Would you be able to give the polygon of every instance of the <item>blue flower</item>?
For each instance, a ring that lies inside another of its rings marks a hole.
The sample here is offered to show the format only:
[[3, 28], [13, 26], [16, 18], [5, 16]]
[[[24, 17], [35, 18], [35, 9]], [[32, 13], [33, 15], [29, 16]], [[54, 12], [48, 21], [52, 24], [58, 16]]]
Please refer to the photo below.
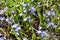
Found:
[[19, 25], [17, 24], [15, 24], [11, 27], [15, 28]]
[[56, 15], [54, 11], [51, 11], [52, 16], [55, 16]]
[[0, 37], [0, 40], [4, 40], [4, 37]]
[[10, 21], [8, 21], [8, 24], [12, 25], [12, 22]]
[[12, 25], [12, 23], [9, 18], [4, 19], [7, 20], [5, 21], [9, 23], [8, 24]]
[[18, 32], [18, 30], [22, 29], [19, 27], [15, 27], [15, 31]]
[[35, 9], [34, 6], [32, 6], [28, 9], [32, 12], [36, 10]]
[[56, 28], [56, 26], [54, 22], [50, 22], [46, 25], [49, 26], [47, 28], [50, 26], [52, 26], [52, 28]]
[[48, 26], [53, 26], [54, 24], [54, 22], [50, 22], [49, 21]]
[[53, 28], [56, 28], [58, 26], [54, 25]]
[[48, 30], [47, 29], [43, 31], [45, 31], [47, 34]]
[[5, 20], [5, 18], [4, 17], [0, 17], [0, 20]]
[[17, 32], [22, 29], [19, 27], [18, 28], [18, 24], [15, 24], [11, 27], [13, 27], [15, 32]]
[[23, 37], [23, 40], [28, 40], [27, 37]]
[[44, 32], [41, 32], [41, 37], [44, 38], [46, 36]]

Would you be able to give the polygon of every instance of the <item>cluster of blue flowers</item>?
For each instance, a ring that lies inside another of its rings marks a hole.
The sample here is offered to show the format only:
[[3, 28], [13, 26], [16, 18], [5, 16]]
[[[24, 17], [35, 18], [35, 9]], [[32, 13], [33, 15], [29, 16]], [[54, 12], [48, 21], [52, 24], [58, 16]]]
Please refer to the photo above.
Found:
[[[53, 33], [53, 36], [54, 34], [58, 34], [58, 29], [60, 24], [60, 15], [59, 12], [60, 12], [60, 4], [57, 3], [56, 4], [52, 5], [53, 2], [50, 2], [50, 0], [44, 0], [44, 1], [42, 1], [40, 0], [39, 2], [38, 0], [30, 0], [29, 2], [28, 0], [25, 1], [21, 1], [21, 0], [20, 1], [17, 1], [15, 0], [13, 1], [13, 0], [10, 0], [8, 4], [8, 1], [6, 2], [5, 5], [3, 1], [2, 2], [0, 2], [1, 7], [3, 3], [5, 6], [4, 6], [4, 8], [0, 9], [0, 23], [2, 23], [2, 21], [6, 21], [8, 23], [9, 26], [8, 27], [10, 31], [7, 33], [14, 34], [17, 40], [21, 40], [22, 39], [22, 40], [31, 40], [31, 39], [33, 40], [36, 39], [36, 40], [41, 40], [36, 37], [42, 38], [42, 39], [46, 37], [50, 37], [52, 33]], [[0, 40], [4, 40], [4, 37], [0, 37]], [[28, 35], [30, 30], [32, 32], [30, 33], [31, 37]], [[59, 9], [57, 9], [57, 6], [58, 6]], [[6, 15], [7, 17], [4, 16], [3, 15]], [[33, 34], [36, 34], [36, 35], [33, 35]], [[54, 2], [56, 1], [54, 0]], [[36, 25], [38, 25], [37, 27]], [[36, 36], [35, 38], [34, 36]], [[55, 8], [56, 8], [56, 11]], [[57, 29], [57, 32], [56, 29]], [[50, 30], [53, 30], [53, 31]], [[16, 3], [16, 2], [18, 2]], [[56, 5], [57, 4], [57, 6]], [[43, 10], [41, 11], [41, 10]], [[50, 29], [50, 28], [52, 28]], [[28, 31], [26, 32], [26, 31]], [[53, 31], [55, 31], [53, 32]], [[12, 32], [14, 32], [12, 33]], [[6, 0], [5, 0], [6, 1]], [[11, 3], [12, 2], [12, 3]], [[55, 6], [56, 6], [56, 7]], [[1, 24], [0, 24], [1, 25]], [[34, 25], [35, 25], [35, 26]], [[58, 26], [58, 27], [57, 26]], [[8, 31], [8, 30], [7, 31]], [[56, 35], [55, 35], [56, 36]], [[48, 39], [48, 38], [47, 38]], [[14, 40], [14, 39], [13, 40]]]

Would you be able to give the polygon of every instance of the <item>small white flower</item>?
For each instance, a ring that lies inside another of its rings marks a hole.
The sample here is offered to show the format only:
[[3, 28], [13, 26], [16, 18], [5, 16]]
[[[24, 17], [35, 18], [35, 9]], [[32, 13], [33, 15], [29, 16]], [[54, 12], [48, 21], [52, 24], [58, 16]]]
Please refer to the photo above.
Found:
[[27, 8], [23, 7], [23, 11], [24, 10]]
[[23, 37], [23, 40], [28, 40], [27, 37]]
[[32, 22], [32, 21], [31, 17], [29, 20], [28, 18], [28, 22]]
[[20, 2], [20, 4], [24, 7], [28, 6], [26, 5], [28, 4], [24, 4], [24, 2]]
[[58, 21], [60, 18], [60, 17], [57, 17]]
[[4, 10], [0, 10], [0, 14], [3, 14], [4, 12]]
[[16, 31], [16, 35], [19, 35], [18, 31], [17, 33]]
[[31, 18], [31, 16], [28, 16], [28, 18]]
[[21, 27], [18, 27], [18, 30], [21, 30]]
[[57, 5], [60, 6], [60, 4]]
[[24, 13], [20, 13], [19, 16], [22, 16], [23, 14]]
[[13, 15], [16, 16], [16, 14]]
[[24, 13], [28, 11], [27, 10], [23, 10]]
[[0, 33], [0, 37], [1, 36], [4, 34]]
[[25, 2], [20, 2], [21, 5], [25, 4], [23, 3]]
[[37, 32], [39, 35], [42, 31], [41, 30], [37, 30], [36, 34]]
[[10, 18], [8, 18], [4, 20], [6, 20], [8, 23], [9, 19]]
[[43, 14], [43, 16], [46, 16], [46, 14]]
[[39, 27], [39, 30], [43, 29], [41, 28], [43, 27]]
[[40, 5], [40, 2], [36, 3], [39, 5]]
[[11, 21], [14, 22], [14, 20]]
[[49, 10], [46, 14], [49, 16], [51, 13]]
[[53, 11], [53, 8], [50, 10]]
[[31, 28], [28, 29], [31, 30]]
[[45, 19], [49, 21], [50, 19], [49, 18]]
[[11, 13], [15, 13], [14, 9], [13, 11], [12, 9]]
[[26, 16], [23, 20], [23, 21], [27, 21], [27, 17]]
[[23, 4], [23, 7], [26, 7], [27, 5], [28, 4]]
[[28, 16], [28, 22], [32, 22], [31, 16]]
[[20, 6], [18, 5], [17, 3], [16, 7]]
[[4, 9], [4, 13], [8, 8], [7, 5]]
[[17, 24], [15, 24], [11, 27], [15, 28], [19, 25]]

